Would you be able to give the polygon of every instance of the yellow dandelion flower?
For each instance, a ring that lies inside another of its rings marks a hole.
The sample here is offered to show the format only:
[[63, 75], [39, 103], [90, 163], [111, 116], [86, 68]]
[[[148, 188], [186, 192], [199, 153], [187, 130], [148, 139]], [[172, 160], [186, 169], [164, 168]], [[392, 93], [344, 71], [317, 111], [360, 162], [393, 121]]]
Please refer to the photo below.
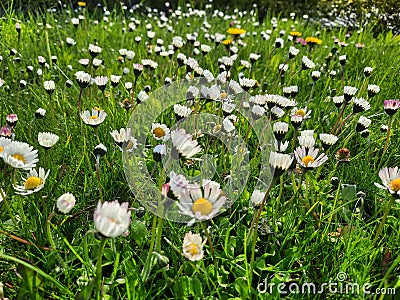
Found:
[[231, 45], [232, 41], [232, 39], [226, 39], [221, 42], [221, 43], [226, 46], [227, 46]]
[[228, 33], [235, 36], [240, 35], [246, 33], [246, 30], [239, 28], [230, 28], [227, 30], [227, 34]]
[[320, 45], [322, 44], [322, 40], [314, 37], [308, 37], [304, 40], [308, 43], [311, 44], [316, 44]]
[[86, 7], [86, 2], [82, 2], [84, 1], [80, 2], [77, 3], [79, 7]]
[[299, 37], [303, 34], [302, 33], [297, 31], [293, 31], [289, 33], [292, 37]]

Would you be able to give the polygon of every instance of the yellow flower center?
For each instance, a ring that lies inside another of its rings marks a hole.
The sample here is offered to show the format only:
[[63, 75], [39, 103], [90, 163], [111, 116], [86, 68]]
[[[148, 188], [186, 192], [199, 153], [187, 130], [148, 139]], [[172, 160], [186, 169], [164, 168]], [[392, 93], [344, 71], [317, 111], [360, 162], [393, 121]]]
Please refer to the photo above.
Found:
[[307, 168], [309, 164], [314, 162], [314, 158], [311, 156], [306, 156], [302, 158], [302, 162], [304, 163]]
[[194, 243], [190, 243], [190, 246], [189, 244], [187, 252], [191, 254], [192, 255], [196, 255], [200, 252], [198, 252], [198, 248], [196, 244]]
[[43, 180], [41, 178], [33, 176], [30, 176], [25, 182], [25, 188], [26, 190], [30, 190], [35, 189], [42, 184]]
[[232, 42], [232, 40], [230, 39], [226, 39], [222, 41], [222, 44], [226, 46], [230, 45]]
[[391, 190], [397, 193], [399, 190], [400, 192], [400, 177], [395, 179], [391, 181], [390, 181], [388, 185]]
[[306, 114], [305, 111], [302, 109], [298, 110], [297, 110], [296, 114], [299, 115], [301, 115], [303, 118]]
[[3, 152], [4, 148], [5, 147], [0, 146], [0, 153]]
[[26, 163], [26, 161], [23, 155], [16, 153], [17, 154], [13, 154], [12, 157], [18, 160], [24, 162], [22, 163]]
[[158, 127], [153, 130], [153, 134], [158, 138], [161, 138], [165, 136], [165, 131], [160, 127]]
[[86, 2], [78, 2], [77, 4], [79, 5], [77, 6], [84, 7], [86, 6]]
[[93, 115], [88, 118], [92, 120], [97, 120], [98, 118], [98, 116]]
[[208, 215], [211, 213], [212, 209], [212, 203], [208, 200], [204, 198], [198, 198], [193, 204], [192, 209], [193, 213], [201, 212], [199, 213], [202, 215]]
[[221, 94], [221, 99], [225, 99], [227, 97], [227, 93], [223, 92]]

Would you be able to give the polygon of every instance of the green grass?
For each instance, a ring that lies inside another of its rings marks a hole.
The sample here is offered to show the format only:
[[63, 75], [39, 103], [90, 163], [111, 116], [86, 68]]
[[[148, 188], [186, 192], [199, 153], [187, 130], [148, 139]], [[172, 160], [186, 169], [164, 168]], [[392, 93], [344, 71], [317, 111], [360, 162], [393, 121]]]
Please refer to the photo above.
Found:
[[[311, 117], [303, 122], [302, 129], [314, 129], [316, 134], [329, 133], [339, 114], [330, 97], [343, 94], [339, 55], [347, 55], [343, 85], [358, 87], [357, 97], [366, 97], [366, 83], [379, 85], [381, 91], [369, 101], [372, 108], [363, 114], [371, 119], [370, 136], [364, 139], [354, 129], [360, 113], [349, 119], [340, 132], [338, 142], [326, 152], [330, 159], [316, 170], [307, 172], [304, 176], [293, 170], [285, 174], [273, 185], [261, 216], [270, 229], [268, 234], [258, 233], [252, 266], [251, 240], [248, 236], [251, 220], [258, 210], [249, 206], [251, 194], [262, 174], [260, 153], [254, 157], [258, 141], [254, 131], [249, 138], [251, 175], [239, 199], [221, 214], [203, 224], [208, 228], [215, 251], [213, 256], [208, 242], [204, 247], [205, 253], [203, 261], [193, 262], [186, 260], [182, 254], [182, 240], [189, 229], [205, 238], [206, 234], [199, 222], [189, 228], [184, 224], [156, 218], [149, 211], [142, 217], [136, 215], [134, 209], [128, 236], [107, 240], [102, 257], [102, 291], [108, 299], [265, 299], [281, 297], [275, 287], [271, 293], [260, 293], [256, 288], [262, 283], [338, 283], [337, 274], [344, 271], [347, 275], [346, 283], [370, 284], [374, 287], [397, 288], [396, 293], [400, 293], [399, 203], [393, 204], [377, 243], [373, 240], [390, 198], [389, 193], [374, 187], [380, 168], [400, 166], [399, 151], [399, 115], [394, 116], [389, 148], [382, 156], [386, 135], [379, 130], [382, 124], [388, 125], [388, 118], [383, 109], [383, 100], [399, 98], [400, 84], [399, 37], [386, 32], [373, 39], [372, 29], [368, 25], [345, 40], [346, 28], [327, 30], [308, 23], [300, 18], [279, 23], [267, 41], [259, 33], [272, 28], [270, 18], [256, 27], [247, 13], [234, 21], [251, 34], [241, 39], [248, 45], [239, 47], [238, 57], [231, 70], [231, 78], [237, 80], [240, 72], [250, 78], [250, 71], [239, 64], [241, 59], [248, 60], [250, 53], [259, 53], [262, 57], [252, 65], [251, 75], [261, 86], [248, 91], [252, 95], [267, 93], [282, 95], [282, 86], [289, 84], [299, 86], [298, 105], [312, 110]], [[80, 120], [77, 107], [79, 90], [74, 74], [81, 69], [96, 75], [121, 75], [124, 67], [131, 69], [116, 88], [106, 87], [106, 102], [95, 84], [83, 91], [82, 109], [101, 107], [109, 115], [98, 128], [99, 139], [109, 150], [100, 162], [100, 183], [103, 201], [127, 201], [135, 209], [142, 206], [138, 198], [133, 195], [125, 178], [122, 156], [108, 132], [127, 126], [131, 112], [120, 107], [118, 103], [131, 96], [122, 84], [134, 80], [132, 65], [148, 57], [159, 63], [155, 71], [144, 70], [138, 81], [134, 97], [147, 85], [151, 86], [150, 95], [162, 87], [167, 76], [176, 80], [185, 78], [184, 66], [176, 73], [176, 53], [180, 52], [190, 56], [194, 48], [188, 42], [169, 59], [147, 52], [146, 24], [152, 24], [157, 37], [151, 42], [154, 48], [157, 38], [163, 39], [166, 47], [177, 34], [183, 37], [203, 26], [204, 17], [189, 16], [170, 20], [175, 33], [158, 27], [154, 19], [138, 11], [131, 14], [117, 10], [111, 12], [106, 21], [84, 11], [17, 15], [10, 11], [0, 21], [2, 37], [0, 45], [2, 79], [0, 117], [4, 127], [6, 114], [17, 113], [19, 120], [14, 132], [16, 140], [26, 142], [39, 151], [39, 166], [51, 170], [44, 187], [40, 192], [25, 196], [16, 194], [12, 185], [14, 177], [18, 184], [25, 172], [13, 169], [1, 161], [0, 184], [8, 198], [0, 204], [0, 280], [4, 285], [4, 296], [13, 299], [92, 299], [100, 296], [96, 280], [96, 266], [101, 238], [93, 225], [93, 212], [100, 196], [95, 170], [96, 157], [92, 152], [98, 141], [95, 131]], [[288, 62], [290, 66], [280, 85], [278, 66], [286, 61], [289, 47], [293, 43], [286, 40], [292, 25], [305, 36], [317, 36], [324, 42], [312, 49], [295, 45], [300, 51], [299, 55]], [[209, 54], [195, 56], [202, 68], [210, 70], [216, 76], [219, 70], [218, 58], [228, 54], [226, 48], [206, 39], [205, 32], [199, 29], [198, 41], [214, 47]], [[222, 143], [202, 137], [198, 141], [207, 153], [216, 157], [217, 173], [213, 179], [225, 185], [224, 176], [230, 170], [222, 155]], [[50, 213], [54, 211], [57, 198], [67, 192], [75, 194], [77, 202], [69, 217], [57, 214], [48, 220]], [[83, 68], [77, 61], [82, 58], [91, 58], [87, 50], [90, 43], [97, 43], [103, 49], [98, 57], [104, 61], [104, 66], [96, 70]], [[300, 69], [302, 55], [308, 56], [321, 72], [321, 77], [315, 84], [311, 101], [311, 71], [303, 71], [291, 79], [291, 75]], [[225, 33], [231, 20], [212, 16], [211, 8], [207, 14], [208, 34]], [[59, 142], [47, 152], [38, 144], [37, 135], [45, 130], [61, 136]], [[321, 295], [303, 294], [289, 294], [288, 299], [316, 299], [357, 297], [326, 291]], [[350, 162], [336, 162], [335, 153], [342, 147], [349, 148], [351, 155]], [[121, 47], [135, 51], [135, 57], [122, 63], [117, 61]], [[150, 173], [154, 167], [150, 149], [158, 143], [148, 135], [146, 151], [150, 154], [146, 161]], [[285, 46], [270, 54], [280, 30], [285, 30]], [[55, 80], [56, 88], [50, 101], [42, 85], [45, 80]], [[242, 116], [235, 127], [244, 139], [249, 125]], [[172, 127], [175, 121], [170, 109], [157, 119]], [[156, 185], [164, 183], [166, 179], [158, 165], [153, 178]], [[221, 116], [222, 112], [212, 103], [203, 106], [203, 111]], [[80, 13], [87, 18], [76, 29], [69, 20]], [[33, 113], [40, 107], [47, 110], [45, 119], [37, 119]], [[132, 17], [141, 22], [132, 33], [127, 30]], [[44, 68], [38, 64], [37, 56], [44, 56], [50, 66]], [[362, 72], [367, 65], [375, 69], [367, 80]], [[329, 63], [325, 58], [333, 47], [339, 48]], [[23, 24], [19, 42], [15, 27], [18, 20]], [[346, 48], [336, 45], [333, 36], [349, 44]], [[293, 127], [285, 138], [290, 141], [288, 152], [292, 149]], [[337, 187], [332, 185], [330, 179], [335, 175], [342, 183]], [[65, 42], [68, 36], [78, 43], [70, 48]], [[197, 167], [183, 167], [188, 176]], [[64, 85], [68, 78], [75, 83], [70, 89]], [[8, 56], [11, 48], [19, 50], [17, 56]], [[20, 79], [29, 82], [25, 88], [19, 88]], [[280, 120], [290, 123], [290, 111]], [[365, 43], [365, 48], [358, 50], [354, 43]], [[25, 72], [27, 66], [34, 66], [34, 73]], [[330, 70], [337, 70], [337, 76], [330, 78]], [[140, 44], [134, 41], [135, 36], [143, 36]], [[57, 63], [50, 62], [51, 55], [57, 56]], [[40, 77], [35, 72], [40, 68], [44, 71]], [[362, 200], [356, 192], [366, 193]], [[351, 104], [344, 114], [351, 112]], [[372, 296], [359, 294], [359, 298]]]

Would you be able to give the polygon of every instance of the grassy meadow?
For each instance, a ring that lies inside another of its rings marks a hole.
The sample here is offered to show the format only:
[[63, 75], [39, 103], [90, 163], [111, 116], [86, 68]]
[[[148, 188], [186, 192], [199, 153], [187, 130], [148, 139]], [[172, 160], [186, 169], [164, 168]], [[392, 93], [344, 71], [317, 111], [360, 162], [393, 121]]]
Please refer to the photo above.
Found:
[[19, 14], [9, 9], [0, 20], [1, 35], [0, 50], [0, 299], [277, 299], [284, 296], [290, 299], [394, 299], [400, 295], [400, 134], [400, 99], [400, 37], [386, 31], [376, 35], [364, 19], [361, 28], [323, 27], [298, 14], [267, 15], [261, 23], [258, 19], [258, 8], [250, 6], [248, 11], [221, 11], [208, 4], [200, 10], [184, 4], [177, 9], [154, 10], [142, 5], [131, 8], [122, 6], [110, 11], [102, 7], [90, 12], [82, 4], [77, 7]]

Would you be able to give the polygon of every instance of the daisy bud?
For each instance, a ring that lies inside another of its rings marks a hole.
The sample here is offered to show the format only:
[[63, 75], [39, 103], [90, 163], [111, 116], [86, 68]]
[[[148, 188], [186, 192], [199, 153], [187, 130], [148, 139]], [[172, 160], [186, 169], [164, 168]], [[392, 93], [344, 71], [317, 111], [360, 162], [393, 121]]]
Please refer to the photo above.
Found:
[[57, 207], [59, 211], [65, 214], [69, 213], [75, 205], [76, 201], [76, 200], [73, 194], [69, 193], [65, 193], [58, 198], [57, 203]]

